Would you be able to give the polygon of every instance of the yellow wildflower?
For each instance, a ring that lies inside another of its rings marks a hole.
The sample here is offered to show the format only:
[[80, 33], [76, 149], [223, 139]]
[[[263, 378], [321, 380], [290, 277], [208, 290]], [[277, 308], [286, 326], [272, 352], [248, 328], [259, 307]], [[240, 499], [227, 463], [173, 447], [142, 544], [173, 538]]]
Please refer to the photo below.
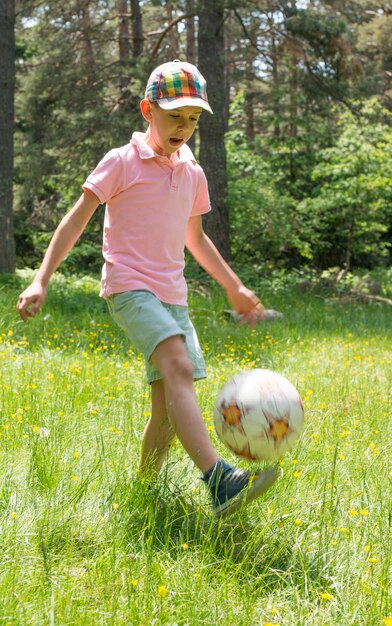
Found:
[[167, 596], [168, 592], [168, 590], [164, 585], [160, 585], [157, 590], [158, 594], [159, 595], [163, 598]]

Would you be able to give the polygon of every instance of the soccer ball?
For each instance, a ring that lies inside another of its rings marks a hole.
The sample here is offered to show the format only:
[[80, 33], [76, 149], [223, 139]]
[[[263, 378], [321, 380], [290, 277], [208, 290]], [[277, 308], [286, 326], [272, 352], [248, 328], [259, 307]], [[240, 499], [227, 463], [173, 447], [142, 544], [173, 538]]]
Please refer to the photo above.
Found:
[[221, 441], [236, 455], [251, 460], [276, 460], [283, 454], [291, 449], [302, 431], [304, 422], [304, 415], [302, 402], [299, 394], [295, 387], [283, 376], [267, 369], [254, 369], [237, 373], [223, 388], [217, 399], [214, 412], [214, 421], [217, 434]]

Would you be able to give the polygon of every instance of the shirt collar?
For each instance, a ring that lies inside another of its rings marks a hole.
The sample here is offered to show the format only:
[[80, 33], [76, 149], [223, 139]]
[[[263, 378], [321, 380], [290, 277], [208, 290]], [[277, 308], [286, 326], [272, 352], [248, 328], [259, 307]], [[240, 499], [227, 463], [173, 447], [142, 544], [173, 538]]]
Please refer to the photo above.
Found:
[[[131, 144], [137, 148], [140, 158], [145, 159], [159, 157], [159, 155], [146, 143], [144, 138], [145, 134], [141, 132], [133, 132], [131, 140]], [[181, 162], [192, 161], [196, 164], [196, 160], [191, 149], [184, 143], [178, 151], [179, 161]]]

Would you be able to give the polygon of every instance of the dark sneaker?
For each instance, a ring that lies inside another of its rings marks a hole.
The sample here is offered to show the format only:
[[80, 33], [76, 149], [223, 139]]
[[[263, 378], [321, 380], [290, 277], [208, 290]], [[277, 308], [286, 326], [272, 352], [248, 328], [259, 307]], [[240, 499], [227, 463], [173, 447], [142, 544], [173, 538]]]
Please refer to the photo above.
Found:
[[271, 485], [275, 482], [281, 471], [277, 468], [269, 468], [263, 471], [254, 473], [247, 471], [233, 468], [222, 461], [218, 461], [213, 468], [206, 472], [202, 479], [209, 487], [212, 495], [215, 512], [218, 517], [222, 517], [233, 513], [243, 506], [249, 503], [266, 492]]

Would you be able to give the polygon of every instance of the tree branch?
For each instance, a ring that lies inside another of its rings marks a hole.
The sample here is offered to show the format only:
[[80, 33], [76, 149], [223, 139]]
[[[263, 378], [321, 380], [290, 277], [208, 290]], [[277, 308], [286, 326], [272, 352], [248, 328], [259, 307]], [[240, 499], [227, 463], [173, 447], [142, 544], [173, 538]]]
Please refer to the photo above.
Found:
[[193, 13], [185, 14], [179, 16], [172, 21], [162, 32], [155, 45], [150, 55], [149, 60], [151, 62], [158, 51], [161, 44], [164, 38], [171, 29], [179, 22], [184, 20], [195, 16], [196, 14], [194, 11]]
[[[233, 8], [233, 12], [235, 16], [239, 22], [243, 30], [245, 35], [251, 44], [258, 52], [264, 56], [265, 56], [265, 53], [258, 45], [253, 39], [242, 19], [237, 10]], [[261, 30], [261, 34], [265, 35], [273, 31], [275, 27], [271, 27], [266, 30], [262, 31]]]

